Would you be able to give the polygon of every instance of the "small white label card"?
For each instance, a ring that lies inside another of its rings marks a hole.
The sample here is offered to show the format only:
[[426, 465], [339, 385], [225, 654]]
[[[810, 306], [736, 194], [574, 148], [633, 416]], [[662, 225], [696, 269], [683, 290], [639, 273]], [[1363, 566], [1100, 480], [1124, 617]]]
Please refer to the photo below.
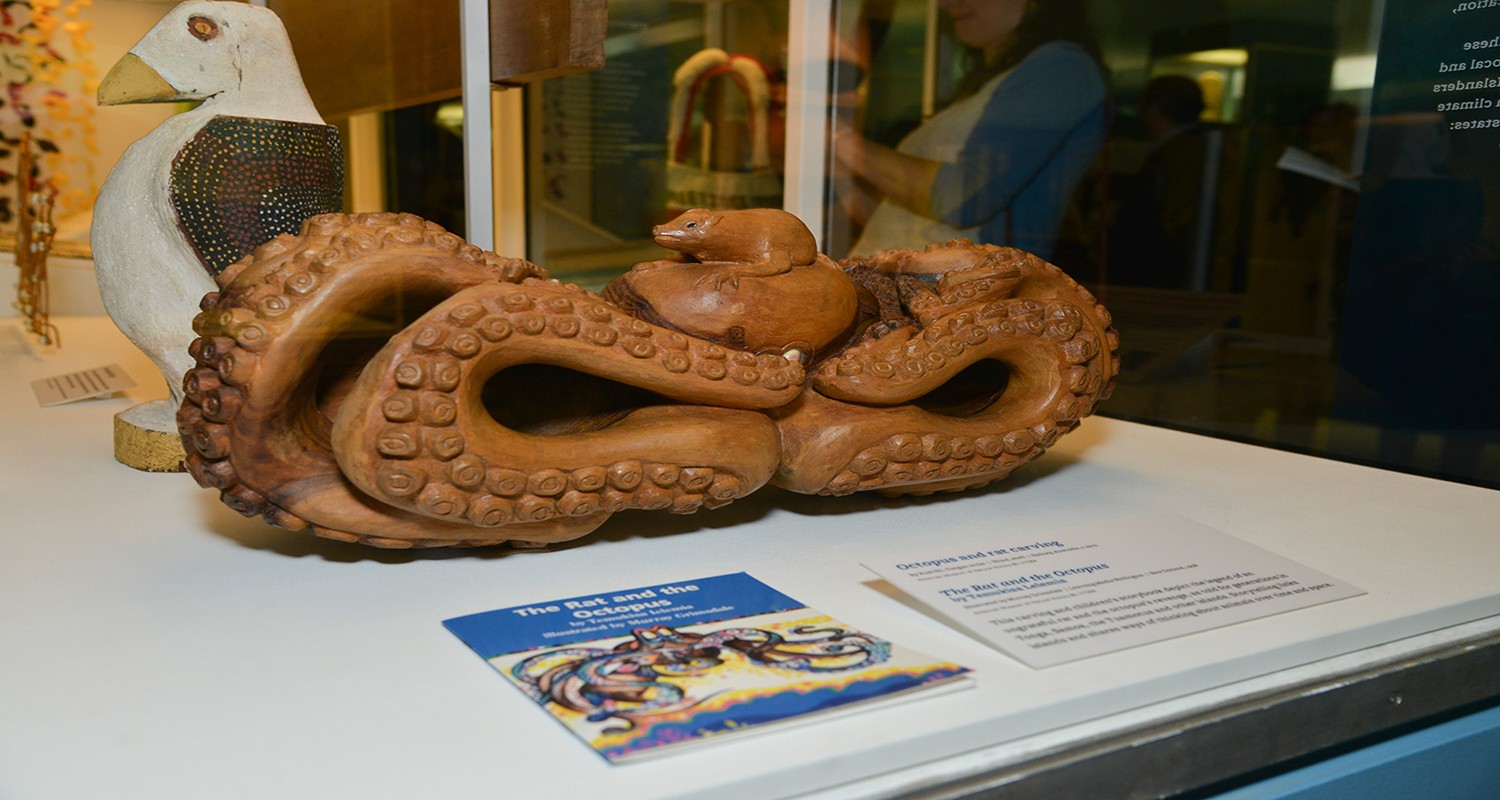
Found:
[[1133, 518], [1030, 538], [1000, 533], [972, 536], [903, 555], [897, 560], [865, 561], [865, 566], [908, 594], [1009, 655], [1036, 669], [1364, 594], [1363, 590], [1187, 518], [1169, 515]]
[[109, 395], [136, 385], [119, 364], [106, 366], [33, 381], [31, 385], [39, 404], [44, 407], [57, 405], [84, 399]]

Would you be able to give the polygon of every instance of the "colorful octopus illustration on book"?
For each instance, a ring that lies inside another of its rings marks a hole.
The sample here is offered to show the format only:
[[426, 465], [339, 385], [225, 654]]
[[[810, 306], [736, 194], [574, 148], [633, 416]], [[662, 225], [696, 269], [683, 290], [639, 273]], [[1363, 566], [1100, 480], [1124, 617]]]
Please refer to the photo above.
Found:
[[543, 704], [552, 703], [586, 715], [591, 723], [615, 719], [625, 725], [605, 732], [618, 733], [633, 729], [638, 718], [690, 709], [709, 698], [690, 696], [671, 680], [694, 678], [727, 665], [726, 648], [760, 666], [803, 672], [839, 672], [881, 663], [890, 657], [890, 643], [861, 633], [837, 628], [806, 625], [793, 628], [794, 640], [760, 628], [730, 628], [701, 635], [659, 625], [633, 630], [633, 639], [612, 648], [565, 648], [539, 654], [515, 664], [510, 673], [532, 698]]

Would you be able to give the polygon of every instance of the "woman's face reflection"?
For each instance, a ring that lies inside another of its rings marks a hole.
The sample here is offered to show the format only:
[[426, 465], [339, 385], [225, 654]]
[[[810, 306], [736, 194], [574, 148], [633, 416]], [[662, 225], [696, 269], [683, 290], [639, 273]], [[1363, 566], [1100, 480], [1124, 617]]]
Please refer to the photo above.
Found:
[[1007, 44], [1023, 20], [1028, 0], [940, 0], [941, 8], [952, 17], [957, 37], [965, 46], [981, 49], [989, 56], [996, 54]]

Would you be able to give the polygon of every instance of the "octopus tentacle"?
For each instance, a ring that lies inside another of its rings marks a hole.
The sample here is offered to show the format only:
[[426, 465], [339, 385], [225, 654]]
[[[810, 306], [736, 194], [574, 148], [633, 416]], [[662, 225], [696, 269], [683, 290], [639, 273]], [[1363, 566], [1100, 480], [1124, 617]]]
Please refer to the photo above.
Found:
[[[1083, 312], [1071, 302], [1014, 299], [981, 304], [940, 317], [921, 330], [903, 329], [883, 338], [862, 341], [822, 364], [814, 376], [813, 385], [825, 395], [845, 401], [885, 405], [909, 402], [935, 390], [981, 359], [996, 359], [1011, 363], [1031, 379], [1026, 388], [1041, 395], [1035, 399], [1042, 403], [1056, 388], [1034, 384], [1036, 380], [1051, 383], [1053, 361], [1061, 359], [1083, 363], [1099, 353], [1099, 336], [1084, 325]], [[1040, 356], [1032, 352], [1039, 343], [1054, 345], [1056, 352]], [[1009, 382], [1017, 381], [1014, 370]]]
[[[782, 405], [800, 393], [805, 376], [800, 365], [778, 356], [737, 351], [638, 320], [597, 295], [572, 286], [534, 280], [518, 284], [486, 284], [457, 293], [393, 338], [362, 374], [334, 425], [335, 450], [344, 473], [372, 498], [436, 519], [497, 529], [520, 522], [589, 518], [629, 508], [666, 509], [681, 513], [722, 505], [762, 486], [779, 460], [774, 425], [758, 410]], [[551, 365], [641, 389], [690, 406], [655, 400], [543, 435], [496, 419], [484, 396], [499, 408], [519, 396], [534, 406], [536, 387], [502, 373], [509, 368]]]
[[[385, 547], [500, 544], [532, 546], [584, 536], [620, 509], [667, 509], [681, 513], [725, 505], [770, 481], [797, 492], [831, 494], [868, 490], [899, 494], [968, 489], [997, 480], [1038, 456], [1108, 396], [1118, 370], [1118, 338], [1107, 310], [1058, 269], [1021, 251], [956, 241], [918, 251], [887, 251], [840, 265], [803, 269], [819, 287], [833, 280], [837, 302], [791, 302], [809, 292], [803, 284], [765, 294], [755, 308], [712, 320], [723, 341], [643, 320], [609, 298], [550, 280], [537, 265], [484, 252], [414, 215], [334, 215], [309, 219], [299, 236], [280, 236], [220, 275], [221, 290], [204, 297], [178, 421], [191, 474], [236, 510], [294, 530]], [[750, 313], [773, 351], [799, 350], [794, 359], [724, 344]], [[816, 311], [820, 339], [803, 343], [781, 326]], [[741, 295], [774, 280], [797, 276], [793, 272], [742, 282]], [[842, 348], [819, 360], [809, 358], [825, 344]]]
[[[467, 286], [544, 275], [535, 265], [486, 253], [432, 223], [410, 215], [383, 214], [355, 215], [330, 214], [309, 219], [299, 236], [279, 236], [223, 273], [220, 292], [206, 295], [194, 327], [199, 336], [190, 349], [199, 366], [185, 377], [186, 398], [177, 415], [190, 472], [201, 485], [218, 489], [224, 502], [246, 516], [260, 515], [273, 524], [334, 539], [387, 547], [489, 545], [506, 540], [469, 526], [445, 524], [371, 500], [342, 476], [331, 450], [330, 428], [351, 379], [392, 328], [400, 328], [400, 311], [421, 308]], [[516, 536], [545, 536], [553, 526], [541, 525]]]
[[[859, 266], [890, 271], [912, 268], [921, 281], [901, 280], [903, 303], [915, 323], [878, 338], [863, 338], [817, 366], [808, 392], [794, 404], [776, 411], [784, 458], [773, 483], [802, 493], [843, 494], [867, 489], [897, 494], [971, 489], [999, 479], [1038, 456], [1109, 395], [1118, 367], [1118, 339], [1107, 313], [1094, 297], [1055, 267], [1018, 250], [952, 243], [925, 251], [887, 251]], [[924, 260], [950, 270], [942, 273], [922, 270]]]

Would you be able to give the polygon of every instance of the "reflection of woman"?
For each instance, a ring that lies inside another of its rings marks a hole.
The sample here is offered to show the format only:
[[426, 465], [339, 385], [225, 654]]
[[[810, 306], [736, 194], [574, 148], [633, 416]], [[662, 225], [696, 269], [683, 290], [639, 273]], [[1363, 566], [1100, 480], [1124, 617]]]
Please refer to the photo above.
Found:
[[1062, 217], [1073, 191], [1104, 143], [1107, 121], [1106, 84], [1087, 25], [1085, 0], [941, 0], [942, 7], [952, 18], [957, 39], [972, 50], [978, 66], [964, 83], [963, 96], [918, 128], [893, 149], [866, 140], [846, 128], [838, 132], [835, 150], [838, 165], [882, 197], [853, 250], [858, 255], [895, 247], [915, 247], [961, 235], [985, 243], [1008, 244], [1049, 258]]

